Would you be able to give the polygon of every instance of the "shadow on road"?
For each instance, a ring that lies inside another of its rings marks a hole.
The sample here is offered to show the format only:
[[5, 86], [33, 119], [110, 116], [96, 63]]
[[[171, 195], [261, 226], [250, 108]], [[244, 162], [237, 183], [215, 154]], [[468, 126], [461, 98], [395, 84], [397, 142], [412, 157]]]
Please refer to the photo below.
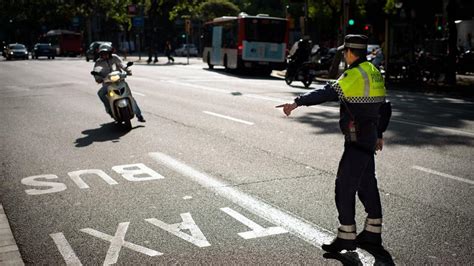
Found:
[[[104, 142], [108, 141], [117, 142], [123, 136], [130, 132], [130, 131], [119, 125], [114, 122], [110, 122], [112, 123], [101, 124], [99, 128], [85, 130], [80, 133], [87, 135], [83, 137], [76, 139], [75, 144], [76, 147], [85, 147], [90, 145], [96, 142]], [[132, 128], [132, 130], [138, 128], [145, 126], [139, 125], [141, 126], [136, 126]]]
[[[385, 135], [386, 136], [387, 144], [394, 145], [418, 147], [429, 146], [444, 147], [453, 146], [474, 147], [474, 134], [470, 130], [468, 125], [474, 121], [474, 113], [473, 104], [462, 99], [447, 98], [441, 95], [428, 95], [396, 91], [389, 91], [388, 99], [392, 102], [393, 112], [390, 124]], [[317, 129], [314, 134], [340, 134], [339, 126], [338, 122], [339, 118], [339, 111], [335, 108], [336, 112], [326, 111], [311, 111], [303, 116], [299, 116], [295, 115], [296, 121], [310, 125]], [[338, 102], [332, 102], [326, 103], [320, 106], [340, 107]], [[301, 95], [301, 93], [295, 92], [290, 93], [295, 97]]]
[[280, 80], [282, 79], [269, 75], [271, 74], [257, 71], [251, 71], [227, 70], [224, 68], [218, 68], [210, 69], [206, 67], [201, 68], [206, 71], [213, 72], [219, 74], [237, 78], [242, 79], [263, 80]]
[[[395, 264], [391, 255], [387, 250], [385, 250], [383, 246], [379, 247], [364, 246], [363, 249], [373, 256], [375, 260], [374, 265], [381, 265], [394, 266]], [[345, 253], [327, 253], [323, 254], [323, 258], [336, 260], [340, 262], [344, 265], [363, 265], [358, 255], [358, 253], [354, 252], [347, 252]]]

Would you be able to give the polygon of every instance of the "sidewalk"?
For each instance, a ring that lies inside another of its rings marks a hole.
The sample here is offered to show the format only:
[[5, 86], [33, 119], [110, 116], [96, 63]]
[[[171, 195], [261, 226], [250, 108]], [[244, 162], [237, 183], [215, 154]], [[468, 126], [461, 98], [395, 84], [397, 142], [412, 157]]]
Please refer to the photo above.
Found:
[[[152, 58], [152, 62], [150, 63], [147, 62], [148, 58], [148, 54], [144, 53], [143, 52], [140, 56], [137, 52], [132, 54], [126, 56], [126, 58], [123, 54], [119, 54], [124, 61], [129, 62], [134, 62], [135, 64], [146, 65], [171, 65], [175, 64], [180, 65], [184, 65], [188, 64], [188, 58], [180, 56], [181, 57], [173, 56], [174, 60], [174, 63], [168, 63], [168, 58], [163, 54], [158, 54], [158, 62], [154, 63], [153, 64], [154, 57]], [[189, 57], [189, 65], [190, 64], [198, 64], [203, 63], [201, 57]]]
[[23, 261], [20, 254], [16, 243], [10, 228], [9, 223], [4, 211], [2, 204], [0, 202], [0, 265], [24, 265]]

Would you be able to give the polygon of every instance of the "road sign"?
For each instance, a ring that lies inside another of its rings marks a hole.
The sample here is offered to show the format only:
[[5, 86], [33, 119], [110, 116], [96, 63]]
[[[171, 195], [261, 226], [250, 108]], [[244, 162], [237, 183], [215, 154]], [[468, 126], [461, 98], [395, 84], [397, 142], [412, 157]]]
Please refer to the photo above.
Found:
[[132, 25], [135, 27], [143, 27], [144, 25], [144, 17], [142, 16], [134, 16], [136, 17], [132, 17]]

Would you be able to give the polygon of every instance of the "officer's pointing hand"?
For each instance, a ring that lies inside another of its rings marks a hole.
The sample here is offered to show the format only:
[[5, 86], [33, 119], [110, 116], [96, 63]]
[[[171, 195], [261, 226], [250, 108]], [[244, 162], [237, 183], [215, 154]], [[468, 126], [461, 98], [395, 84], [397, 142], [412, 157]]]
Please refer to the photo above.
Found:
[[376, 144], [376, 151], [382, 151], [384, 143], [384, 140], [382, 138], [378, 138]]
[[296, 103], [287, 103], [280, 105], [276, 106], [276, 108], [283, 108], [283, 111], [287, 117], [288, 116], [291, 114], [292, 110], [296, 109], [298, 107]]

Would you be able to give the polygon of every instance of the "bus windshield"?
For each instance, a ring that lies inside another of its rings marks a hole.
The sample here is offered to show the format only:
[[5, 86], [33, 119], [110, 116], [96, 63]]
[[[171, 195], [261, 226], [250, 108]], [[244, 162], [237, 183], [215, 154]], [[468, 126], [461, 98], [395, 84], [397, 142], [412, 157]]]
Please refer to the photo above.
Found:
[[248, 41], [269, 42], [276, 43], [281, 43], [285, 42], [286, 26], [286, 20], [264, 19], [246, 18], [245, 25], [245, 39]]

